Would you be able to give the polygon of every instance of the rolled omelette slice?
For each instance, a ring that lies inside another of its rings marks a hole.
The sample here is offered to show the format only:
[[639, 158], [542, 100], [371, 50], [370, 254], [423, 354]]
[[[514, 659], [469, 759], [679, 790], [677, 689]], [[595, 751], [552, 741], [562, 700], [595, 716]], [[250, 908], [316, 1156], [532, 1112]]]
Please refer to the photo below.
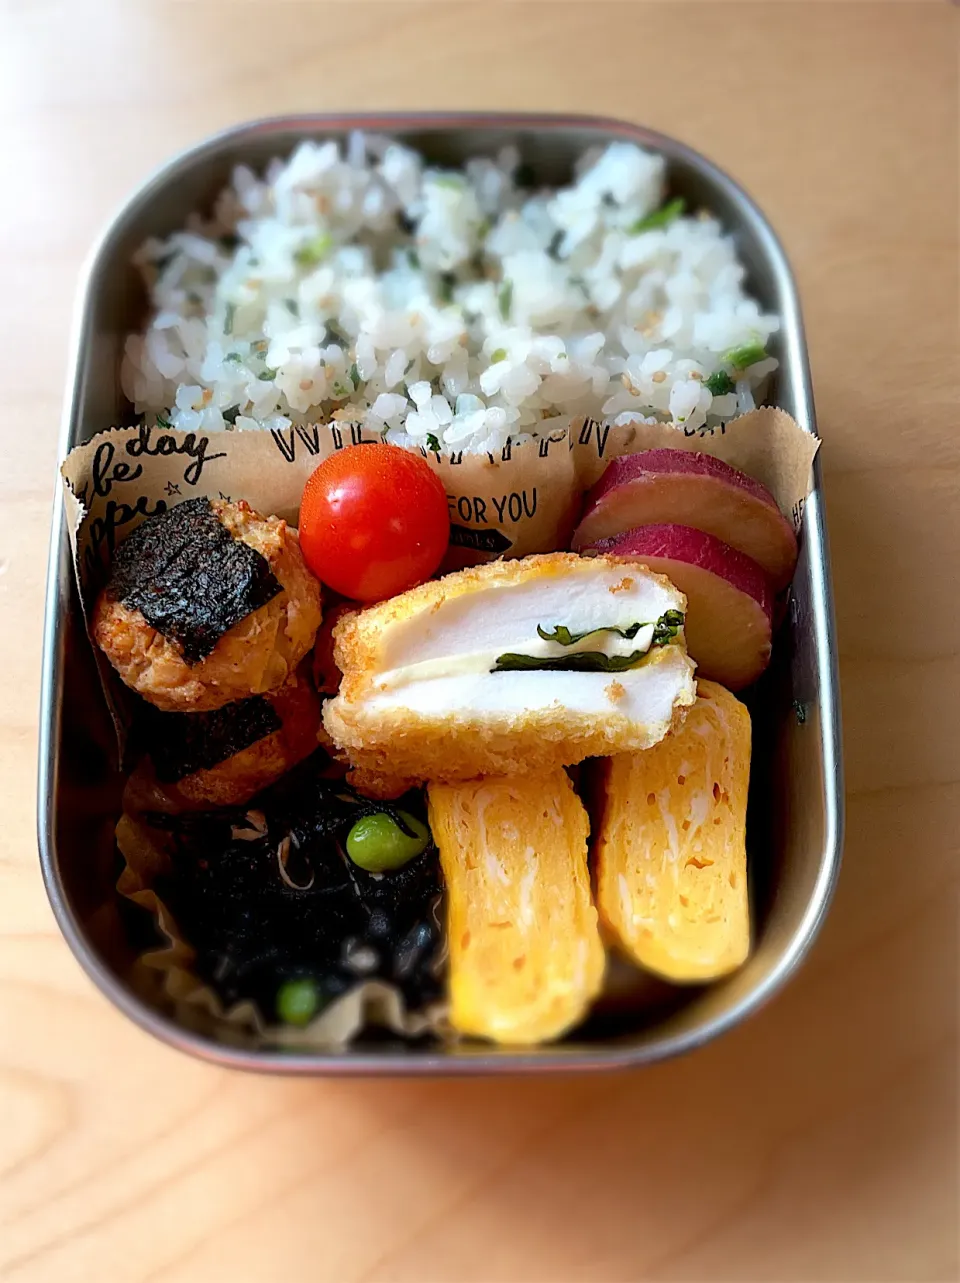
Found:
[[556, 1038], [581, 1020], [602, 986], [605, 960], [587, 869], [588, 817], [565, 771], [559, 770], [508, 779], [483, 779], [455, 785], [431, 783], [428, 788], [428, 814], [446, 882], [451, 1022], [459, 1032], [506, 1044], [527, 1045]]
[[750, 951], [750, 928], [746, 873], [745, 829], [752, 730], [748, 711], [725, 687], [700, 679], [697, 699], [679, 729], [648, 751], [612, 756], [602, 765], [598, 823], [593, 842], [597, 905], [602, 923], [618, 946], [631, 958], [654, 973], [675, 982], [703, 982], [722, 976], [741, 965]]
[[324, 727], [364, 784], [375, 793], [378, 778], [403, 782], [452, 781], [556, 768], [593, 756], [649, 747], [676, 725], [695, 696], [693, 664], [686, 653], [681, 623], [687, 599], [667, 580], [631, 559], [558, 553], [487, 564], [442, 577], [340, 621], [335, 630], [335, 660], [344, 675], [338, 696], [325, 705]]

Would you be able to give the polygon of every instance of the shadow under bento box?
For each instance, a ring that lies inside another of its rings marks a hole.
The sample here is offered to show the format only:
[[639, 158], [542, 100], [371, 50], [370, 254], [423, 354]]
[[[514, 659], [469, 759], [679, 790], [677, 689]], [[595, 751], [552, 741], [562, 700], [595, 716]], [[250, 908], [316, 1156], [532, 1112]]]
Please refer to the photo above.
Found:
[[[139, 1025], [172, 1045], [220, 1064], [267, 1072], [370, 1075], [578, 1070], [635, 1066], [694, 1048], [745, 1018], [780, 988], [810, 947], [828, 906], [840, 864], [843, 791], [833, 612], [819, 470], [815, 465], [813, 488], [803, 514], [800, 557], [785, 618], [775, 638], [773, 666], [747, 697], [755, 725], [748, 823], [748, 856], [755, 947], [743, 969], [715, 985], [685, 989], [617, 987], [587, 1022], [559, 1044], [520, 1050], [476, 1044], [406, 1043], [375, 1034], [335, 1053], [263, 1049], [236, 1032], [179, 1024], [169, 1011], [136, 993], [126, 980], [139, 948], [135, 915], [114, 890], [119, 869], [114, 837], [122, 789], [115, 737], [79, 606], [59, 489], [54, 507], [46, 602], [40, 731], [38, 834], [44, 879], [58, 922], [80, 963], [104, 993]], [[573, 161], [589, 144], [629, 139], [665, 155], [670, 191], [714, 212], [734, 236], [752, 294], [782, 321], [773, 349], [781, 362], [767, 400], [791, 413], [807, 432], [817, 431], [798, 297], [785, 257], [767, 221], [743, 191], [720, 170], [675, 140], [626, 123], [592, 118], [525, 115], [388, 115], [288, 117], [241, 125], [203, 142], [155, 173], [118, 213], [89, 260], [78, 302], [61, 439], [61, 456], [105, 427], [132, 419], [118, 377], [125, 336], [143, 325], [148, 301], [131, 255], [148, 236], [163, 236], [183, 225], [190, 211], [208, 208], [237, 163], [260, 167], [306, 138], [342, 137], [355, 127], [388, 132], [441, 164], [454, 165], [512, 142], [545, 185], [568, 179]]]

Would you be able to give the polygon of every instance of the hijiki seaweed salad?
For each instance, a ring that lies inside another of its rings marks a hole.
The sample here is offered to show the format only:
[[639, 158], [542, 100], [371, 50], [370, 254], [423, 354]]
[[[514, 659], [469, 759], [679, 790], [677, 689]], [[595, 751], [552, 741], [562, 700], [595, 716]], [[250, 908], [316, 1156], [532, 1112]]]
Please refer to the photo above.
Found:
[[[424, 823], [422, 798], [407, 799], [408, 809], [362, 798], [341, 779], [324, 778], [327, 756], [320, 750], [261, 793], [256, 805], [181, 813], [146, 813], [145, 822], [165, 832], [171, 867], [154, 888], [196, 950], [195, 973], [218, 993], [225, 1007], [251, 998], [264, 1014], [301, 1026], [363, 979], [381, 979], [395, 986], [412, 1009], [438, 1002], [442, 993], [441, 880], [436, 848]], [[387, 877], [392, 843], [398, 863]]]
[[[220, 1021], [249, 1021], [267, 1042], [295, 1029], [308, 1046], [325, 1047], [385, 1022], [397, 1034], [531, 1044], [563, 1037], [602, 999], [610, 955], [675, 986], [714, 981], [741, 966], [752, 948], [745, 842], [751, 718], [736, 694], [762, 675], [772, 652], [777, 598], [787, 591], [798, 555], [794, 528], [764, 484], [704, 451], [673, 443], [674, 428], [720, 424], [753, 406], [776, 362], [765, 346], [778, 324], [742, 292], [743, 267], [717, 221], [666, 191], [663, 159], [624, 142], [584, 154], [568, 187], [539, 190], [512, 149], [446, 172], [391, 140], [354, 134], [345, 145], [305, 143], [261, 177], [241, 167], [208, 219], [140, 251], [153, 307], [146, 332], [127, 341], [123, 384], [137, 412], [179, 431], [259, 430], [341, 418], [360, 423], [378, 439], [337, 449], [308, 477], [296, 527], [236, 495], [199, 494], [148, 515], [117, 547], [91, 613], [91, 634], [126, 690], [137, 755], [117, 836], [128, 879], [150, 894], [173, 950], [153, 954], [174, 1003], [191, 987]], [[446, 570], [451, 532], [448, 498], [430, 452], [482, 452], [533, 437], [578, 413], [661, 425], [668, 444], [609, 459], [558, 542], [533, 555]], [[333, 1019], [354, 998], [375, 991], [389, 1006], [358, 1003], [348, 1023]]]

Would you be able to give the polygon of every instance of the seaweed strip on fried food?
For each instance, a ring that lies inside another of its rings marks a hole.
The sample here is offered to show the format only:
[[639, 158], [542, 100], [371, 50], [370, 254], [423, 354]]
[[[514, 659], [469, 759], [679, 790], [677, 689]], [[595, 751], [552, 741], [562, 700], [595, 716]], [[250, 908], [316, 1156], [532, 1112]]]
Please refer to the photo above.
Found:
[[231, 703], [213, 711], [194, 713], [163, 713], [143, 701], [144, 732], [158, 780], [164, 783], [174, 783], [199, 770], [209, 770], [266, 736], [282, 728], [281, 719], [271, 703], [264, 696], [253, 696], [248, 699]]
[[276, 691], [239, 700], [211, 711], [190, 713], [161, 712], [145, 700], [139, 700], [136, 721], [145, 755], [128, 782], [124, 805], [133, 812], [154, 810], [177, 811], [218, 806], [242, 805], [317, 750], [321, 705], [305, 664]]
[[[442, 881], [435, 844], [401, 868], [381, 876], [357, 868], [344, 854], [345, 835], [362, 814], [396, 813], [395, 807], [360, 797], [341, 780], [321, 778], [326, 756], [320, 751], [254, 800], [249, 807], [176, 816], [147, 815], [144, 819], [169, 833], [172, 870], [156, 888], [196, 955], [194, 968], [199, 980], [213, 988], [226, 1007], [245, 998], [253, 1000], [269, 1023], [280, 987], [291, 979], [310, 978], [316, 983], [323, 1005], [367, 979], [380, 979], [397, 986], [409, 1008], [421, 1008], [441, 997], [442, 933], [439, 916]], [[424, 815], [422, 796], [403, 798], [403, 809]]]
[[178, 644], [187, 663], [197, 663], [211, 653], [218, 640], [237, 622], [277, 596], [283, 588], [263, 556], [243, 541], [235, 538], [225, 529], [207, 497], [185, 501], [144, 522], [115, 550], [108, 585], [109, 595], [142, 614], [149, 624], [165, 637]]

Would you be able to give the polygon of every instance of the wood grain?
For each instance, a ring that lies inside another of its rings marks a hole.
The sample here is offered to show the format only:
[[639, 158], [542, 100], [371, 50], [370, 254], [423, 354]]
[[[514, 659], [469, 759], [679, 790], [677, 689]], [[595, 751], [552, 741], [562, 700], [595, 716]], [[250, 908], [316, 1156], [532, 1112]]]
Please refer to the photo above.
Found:
[[[66, 3], [0, 0], [0, 146], [7, 174], [0, 209], [0, 619], [0, 815], [0, 1274], [9, 1280], [195, 1283], [643, 1280], [945, 1280], [958, 1278], [957, 876], [960, 625], [956, 603], [960, 484], [957, 408], [957, 9], [941, 3], [470, 4]], [[487, 107], [597, 112], [640, 120], [690, 141], [740, 178], [776, 223], [800, 277], [816, 383], [839, 618], [850, 809], [845, 869], [835, 907], [809, 963], [788, 990], [753, 1021], [695, 1055], [639, 1073], [603, 1079], [500, 1082], [283, 1082], [231, 1075], [166, 1050], [124, 1020], [84, 979], [53, 923], [37, 869], [33, 806], [42, 585], [71, 301], [81, 259], [114, 205], [156, 162], [215, 128], [259, 113], [340, 108]]]

